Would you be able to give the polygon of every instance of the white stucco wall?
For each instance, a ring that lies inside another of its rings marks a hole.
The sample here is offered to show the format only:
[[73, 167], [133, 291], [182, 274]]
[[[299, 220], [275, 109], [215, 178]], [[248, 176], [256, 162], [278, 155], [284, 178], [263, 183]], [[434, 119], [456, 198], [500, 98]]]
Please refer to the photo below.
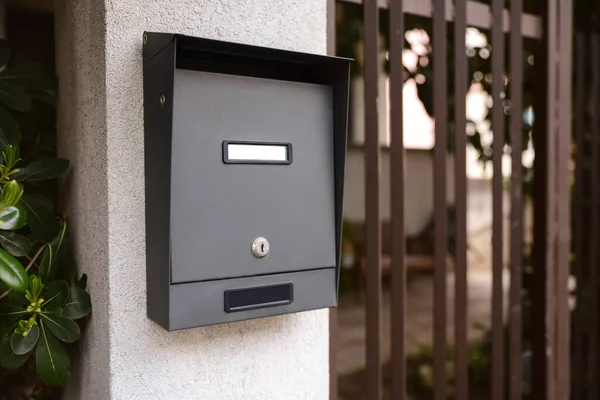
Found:
[[146, 318], [142, 75], [142, 34], [144, 30], [172, 32], [308, 52], [326, 53], [326, 0], [65, 0], [57, 2], [57, 62], [60, 81], [59, 132], [59, 152], [73, 162], [73, 168], [66, 184], [71, 192], [67, 201], [80, 268], [88, 274], [94, 309], [81, 349], [81, 356], [74, 360], [76, 374], [67, 392], [70, 399], [100, 400], [117, 399], [163, 400], [208, 399], [328, 399], [328, 311], [324, 310], [171, 333], [166, 332]]

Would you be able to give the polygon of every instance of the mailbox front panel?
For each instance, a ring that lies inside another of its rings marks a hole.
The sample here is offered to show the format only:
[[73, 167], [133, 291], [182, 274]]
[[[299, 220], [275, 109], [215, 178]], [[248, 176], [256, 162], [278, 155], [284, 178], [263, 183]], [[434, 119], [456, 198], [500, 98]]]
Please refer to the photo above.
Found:
[[[181, 283], [336, 267], [336, 233], [334, 175], [333, 95], [331, 86], [177, 69], [174, 78], [173, 121], [171, 160], [171, 283]], [[253, 241], [259, 237], [267, 238], [269, 245], [269, 253], [260, 259], [251, 252]]]

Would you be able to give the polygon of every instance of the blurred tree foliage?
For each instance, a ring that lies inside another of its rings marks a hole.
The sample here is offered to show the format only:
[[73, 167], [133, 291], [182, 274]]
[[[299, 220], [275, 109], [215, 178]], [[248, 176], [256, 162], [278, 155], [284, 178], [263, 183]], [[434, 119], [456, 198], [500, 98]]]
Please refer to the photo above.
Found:
[[[433, 117], [433, 69], [434, 57], [433, 48], [435, 44], [428, 39], [433, 37], [433, 28], [432, 19], [413, 15], [405, 14], [405, 31], [426, 33], [425, 40], [417, 44], [409, 42], [405, 34], [405, 49], [412, 49], [418, 56], [416, 68], [410, 70], [405, 67], [404, 80], [413, 80], [417, 83], [418, 95], [429, 115]], [[363, 34], [362, 5], [339, 3], [337, 7], [337, 55], [354, 58], [357, 62], [353, 66], [353, 74], [362, 74], [361, 56], [361, 45]], [[491, 93], [492, 76], [491, 65], [493, 54], [490, 31], [477, 29], [487, 39], [480, 46], [466, 49], [468, 60], [468, 86], [478, 84], [485, 93]], [[535, 92], [533, 85], [534, 63], [534, 53], [540, 42], [534, 39], [524, 38], [523, 70], [524, 74], [523, 110], [528, 114], [523, 123], [523, 148], [526, 149], [531, 139], [531, 132], [533, 120], [532, 105]], [[493, 135], [484, 135], [491, 130], [491, 111], [492, 101], [487, 101], [486, 105], [487, 111], [484, 122], [467, 121], [468, 142], [478, 151], [480, 160], [484, 162], [491, 160]], [[575, 0], [574, 19], [574, 31], [599, 30], [600, 0]], [[453, 23], [447, 23], [447, 34], [448, 92], [448, 103], [449, 130], [448, 150], [453, 152], [454, 120], [454, 28]], [[505, 152], [510, 152], [509, 117], [511, 113], [511, 103], [509, 63], [510, 46], [508, 34], [505, 34], [505, 70], [503, 99]], [[387, 52], [389, 48], [389, 20], [387, 10], [380, 10], [380, 43], [382, 51]], [[539, 0], [524, 0], [524, 12], [535, 14]], [[386, 58], [383, 71], [390, 71]], [[478, 1], [490, 5], [490, 0]], [[507, 0], [506, 8], [510, 7]], [[526, 177], [532, 175], [526, 172]]]

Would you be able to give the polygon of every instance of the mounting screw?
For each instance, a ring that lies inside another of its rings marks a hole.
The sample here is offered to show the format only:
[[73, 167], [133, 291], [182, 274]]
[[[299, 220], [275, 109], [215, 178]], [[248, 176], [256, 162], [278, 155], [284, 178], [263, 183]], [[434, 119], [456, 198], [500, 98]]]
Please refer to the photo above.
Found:
[[161, 107], [165, 105], [166, 101], [166, 98], [164, 94], [161, 94], [159, 100], [159, 104], [160, 102]]
[[147, 34], [144, 34], [143, 37], [143, 44], [146, 45], [148, 41], [148, 39]]

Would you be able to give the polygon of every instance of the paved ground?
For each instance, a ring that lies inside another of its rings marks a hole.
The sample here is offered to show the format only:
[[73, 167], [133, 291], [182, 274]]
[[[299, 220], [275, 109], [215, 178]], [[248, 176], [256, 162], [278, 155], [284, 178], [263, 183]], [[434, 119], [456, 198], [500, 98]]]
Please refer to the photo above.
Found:
[[[365, 362], [365, 318], [364, 305], [359, 303], [350, 296], [340, 298], [340, 306], [338, 310], [338, 348], [336, 368], [339, 374], [346, 374], [364, 368]], [[422, 275], [413, 278], [409, 283], [407, 294], [407, 309], [408, 313], [406, 342], [408, 352], [415, 350], [420, 344], [431, 343], [433, 333], [432, 320], [433, 300], [432, 275]], [[491, 272], [483, 270], [476, 270], [469, 273], [468, 282], [468, 304], [469, 338], [477, 338], [480, 332], [474, 327], [478, 324], [490, 327], [491, 315], [490, 309], [491, 301]], [[389, 291], [385, 290], [383, 297], [382, 324], [383, 328], [382, 353], [382, 360], [388, 361], [390, 353], [390, 302]], [[449, 341], [453, 340], [453, 325], [454, 283], [453, 274], [448, 275], [448, 320], [447, 329]], [[504, 280], [506, 290], [509, 275], [505, 275]]]

